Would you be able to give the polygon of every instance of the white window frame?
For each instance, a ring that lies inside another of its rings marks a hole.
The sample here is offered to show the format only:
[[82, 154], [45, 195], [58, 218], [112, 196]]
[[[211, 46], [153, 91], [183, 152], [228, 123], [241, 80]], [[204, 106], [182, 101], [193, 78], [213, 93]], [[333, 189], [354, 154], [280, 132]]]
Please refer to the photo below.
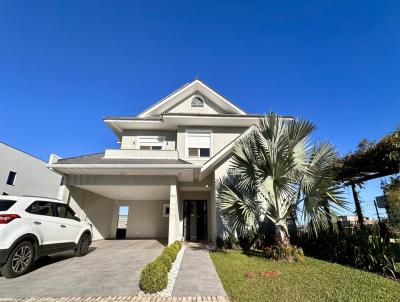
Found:
[[[161, 150], [159, 150], [157, 151], [165, 150], [166, 142], [166, 137], [164, 136], [156, 136], [152, 135], [154, 136], [137, 136], [137, 148], [140, 150], [146, 151], [150, 151], [153, 149], [148, 150], [144, 149], [141, 149], [141, 146], [152, 146], [150, 147], [157, 146], [161, 146]], [[145, 139], [144, 138], [148, 139], [151, 138], [158, 140], [162, 142], [151, 144], [153, 145], [142, 145], [140, 141], [141, 139]]]
[[[204, 109], [206, 105], [205, 106], [205, 101], [203, 97], [199, 95], [195, 95], [191, 97], [190, 102], [190, 109], [195, 110], [200, 110]], [[203, 106], [201, 107], [194, 107], [192, 106], [192, 102], [194, 98], [198, 98], [203, 102]]]
[[169, 214], [166, 213], [166, 210], [168, 207], [169, 211], [167, 212], [170, 213], [170, 204], [164, 204], [163, 207], [163, 217], [169, 217]]
[[[212, 130], [206, 129], [186, 129], [185, 132], [185, 158], [191, 160], [207, 160], [213, 157], [213, 135]], [[209, 133], [210, 135], [210, 156], [208, 157], [202, 157], [198, 156], [198, 157], [189, 156], [188, 137], [190, 132], [198, 132]]]

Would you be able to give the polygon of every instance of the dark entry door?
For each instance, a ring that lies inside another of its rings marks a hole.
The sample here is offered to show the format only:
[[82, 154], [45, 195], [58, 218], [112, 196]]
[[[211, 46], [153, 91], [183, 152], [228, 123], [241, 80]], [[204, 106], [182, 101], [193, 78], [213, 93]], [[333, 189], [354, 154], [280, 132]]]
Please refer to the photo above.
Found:
[[198, 200], [194, 201], [184, 200], [184, 237], [186, 241], [205, 241], [207, 238], [207, 201], [202, 200]]

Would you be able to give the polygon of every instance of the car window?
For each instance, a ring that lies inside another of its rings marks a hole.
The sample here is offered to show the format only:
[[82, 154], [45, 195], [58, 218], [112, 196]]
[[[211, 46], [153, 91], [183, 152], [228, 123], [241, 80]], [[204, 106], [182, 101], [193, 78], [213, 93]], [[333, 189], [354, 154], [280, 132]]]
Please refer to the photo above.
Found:
[[69, 206], [61, 204], [57, 204], [55, 205], [56, 209], [56, 212], [58, 216], [58, 217], [70, 219], [74, 219], [75, 213], [69, 207]]
[[35, 201], [26, 211], [32, 214], [47, 216], [56, 216], [54, 212], [54, 208], [53, 203], [44, 201]]
[[10, 208], [11, 208], [12, 205], [15, 204], [16, 201], [12, 200], [0, 200], [0, 211], [6, 211]]

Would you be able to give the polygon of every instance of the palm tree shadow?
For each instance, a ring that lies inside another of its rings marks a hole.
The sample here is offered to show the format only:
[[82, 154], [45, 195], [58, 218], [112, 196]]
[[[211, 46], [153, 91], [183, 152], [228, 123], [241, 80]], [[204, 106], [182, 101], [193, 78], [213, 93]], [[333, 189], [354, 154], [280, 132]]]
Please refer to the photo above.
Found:
[[249, 251], [242, 251], [242, 255], [243, 254], [249, 257], [254, 257], [261, 258], [265, 259], [265, 254], [263, 252], [259, 251], [256, 251], [253, 250]]

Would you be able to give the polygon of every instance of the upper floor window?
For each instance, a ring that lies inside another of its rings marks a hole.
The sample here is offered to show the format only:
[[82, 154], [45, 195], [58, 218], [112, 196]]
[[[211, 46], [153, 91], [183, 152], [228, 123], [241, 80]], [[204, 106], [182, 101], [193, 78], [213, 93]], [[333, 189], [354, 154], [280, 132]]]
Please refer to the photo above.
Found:
[[186, 133], [186, 157], [193, 158], [209, 158], [211, 155], [211, 130], [188, 130]]
[[138, 139], [138, 146], [140, 150], [160, 150], [164, 149], [165, 143], [165, 136], [139, 136]]
[[13, 171], [9, 171], [9, 173], [6, 183], [7, 185], [11, 185], [13, 186], [15, 182], [15, 180], [17, 173]]
[[191, 108], [204, 108], [204, 100], [199, 96], [194, 96], [191, 101]]

